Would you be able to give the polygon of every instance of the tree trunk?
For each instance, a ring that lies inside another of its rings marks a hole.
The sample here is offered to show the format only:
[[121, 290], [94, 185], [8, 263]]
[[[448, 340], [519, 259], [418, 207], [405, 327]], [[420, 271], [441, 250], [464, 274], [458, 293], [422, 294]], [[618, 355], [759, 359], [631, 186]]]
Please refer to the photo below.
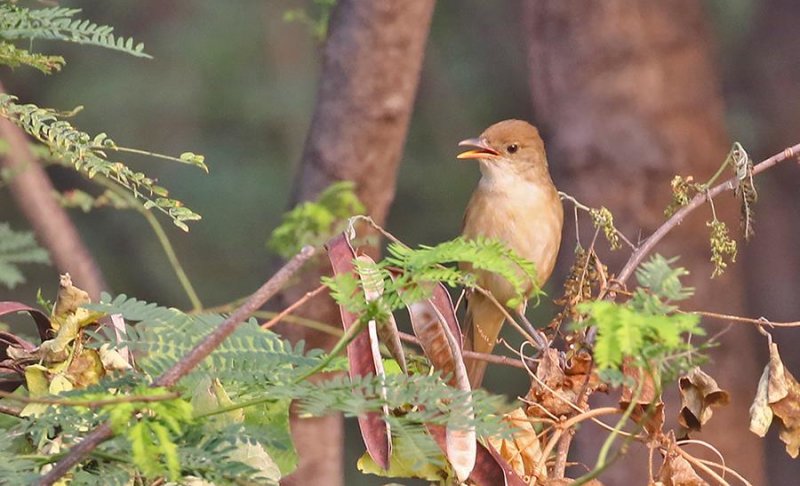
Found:
[[[640, 228], [645, 236], [665, 220], [663, 212], [670, 199], [669, 181], [675, 174], [693, 175], [697, 181], [706, 181], [724, 160], [730, 144], [725, 132], [719, 84], [711, 57], [708, 28], [702, 4], [693, 0], [665, 0], [661, 1], [611, 0], [588, 2], [577, 0], [528, 0], [524, 1], [532, 98], [537, 120], [543, 128], [556, 184], [589, 206], [605, 206], [612, 210], [619, 227], [635, 241]], [[762, 442], [748, 431], [748, 410], [760, 373], [754, 354], [754, 334], [750, 328], [735, 327], [712, 353], [714, 363], [707, 368], [731, 394], [731, 405], [718, 411], [698, 439], [707, 440], [724, 453], [726, 464], [740, 471], [755, 484], [764, 484], [764, 462]], [[681, 255], [680, 264], [692, 272], [688, 283], [698, 290], [688, 307], [739, 313], [744, 311], [743, 274], [741, 265], [730, 265], [725, 275], [713, 283], [707, 278], [711, 273], [708, 230], [705, 225], [709, 213], [692, 215], [657, 251], [667, 256]], [[647, 484], [647, 450], [634, 447], [623, 461], [601, 477], [608, 484]], [[594, 465], [601, 437], [576, 436], [578, 461]], [[717, 214], [736, 232], [737, 210], [731, 197], [716, 203]], [[607, 258], [611, 271], [617, 270], [628, 254], [624, 250]], [[565, 242], [562, 263], [569, 264], [572, 245]], [[705, 326], [713, 335], [724, 323], [706, 322]], [[668, 403], [667, 415], [677, 415], [676, 403]]]
[[[395, 189], [396, 175], [413, 106], [434, 4], [434, 0], [413, 0], [402, 2], [389, 2], [369, 0], [339, 0], [331, 17], [328, 38], [324, 47], [322, 72], [315, 110], [293, 192], [292, 203], [312, 199], [334, 181], [349, 180], [356, 182], [356, 192], [375, 221], [381, 223], [385, 220]], [[292, 430], [300, 456], [300, 467], [283, 483], [300, 485], [325, 483], [334, 486], [343, 483], [342, 464], [342, 420], [339, 415], [310, 420], [293, 419]], [[305, 317], [324, 322], [338, 322], [338, 312], [329, 298], [322, 296], [303, 309]], [[293, 340], [305, 340], [308, 347], [328, 348], [336, 340], [330, 336], [298, 327], [284, 326], [283, 331]], [[285, 294], [284, 303], [292, 302], [317, 285], [320, 276], [330, 271], [323, 265], [308, 272], [300, 285]]]
[[27, 137], [21, 129], [6, 119], [0, 119], [0, 137], [9, 143], [8, 155], [0, 160], [0, 166], [10, 170], [13, 175], [10, 182], [10, 190], [14, 200], [33, 228], [39, 241], [48, 251], [59, 272], [70, 273], [75, 285], [87, 291], [93, 300], [98, 301], [101, 291], [109, 289], [99, 269], [65, 210], [61, 207], [53, 196], [54, 188], [44, 169], [40, 166], [29, 146]]
[[[800, 136], [800, 63], [796, 62], [800, 41], [796, 33], [800, 12], [800, 3], [793, 0], [769, 0], [757, 3], [756, 26], [743, 38], [731, 71], [732, 81], [729, 91], [731, 98], [746, 105], [756, 130], [757, 145], [752, 148], [753, 157], [763, 157], [798, 142]], [[756, 234], [746, 249], [745, 261], [750, 277], [746, 280], [750, 315], [767, 317], [772, 320], [797, 320], [800, 315], [800, 301], [795, 297], [800, 284], [800, 254], [797, 250], [797, 243], [800, 239], [800, 229], [796, 223], [800, 217], [800, 197], [797, 192], [799, 172], [797, 166], [785, 165], [767, 174], [759, 184], [759, 201], [757, 207]], [[767, 472], [772, 485], [792, 484], [800, 474], [800, 463], [788, 456], [773, 427], [767, 443]], [[800, 372], [800, 354], [792, 351], [800, 347], [800, 329], [776, 329], [771, 331], [780, 347], [785, 365], [796, 377]], [[742, 62], [748, 69], [741, 69]]]

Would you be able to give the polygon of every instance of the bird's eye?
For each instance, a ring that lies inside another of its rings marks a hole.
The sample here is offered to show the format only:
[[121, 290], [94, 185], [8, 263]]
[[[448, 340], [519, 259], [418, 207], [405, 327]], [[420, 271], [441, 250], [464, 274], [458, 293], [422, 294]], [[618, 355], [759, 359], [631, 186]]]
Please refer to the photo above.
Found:
[[519, 148], [518, 144], [514, 143], [515, 144], [511, 144], [506, 147], [507, 152], [511, 154], [516, 153], [519, 149]]

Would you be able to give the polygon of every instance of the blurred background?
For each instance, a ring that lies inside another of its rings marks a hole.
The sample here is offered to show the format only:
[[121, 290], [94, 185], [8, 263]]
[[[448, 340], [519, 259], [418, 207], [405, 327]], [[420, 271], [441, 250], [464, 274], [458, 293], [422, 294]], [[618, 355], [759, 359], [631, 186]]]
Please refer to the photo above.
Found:
[[[68, 62], [62, 73], [48, 77], [29, 69], [0, 71], [2, 84], [23, 101], [63, 110], [86, 105], [73, 122], [88, 133], [107, 132], [118, 144], [168, 154], [191, 151], [205, 155], [210, 175], [186, 166], [128, 157], [129, 164], [155, 177], [178, 198], [204, 217], [186, 234], [163, 221], [205, 306], [226, 303], [255, 289], [270, 273], [274, 258], [264, 244], [285, 209], [313, 110], [320, 65], [320, 43], [304, 23], [284, 21], [284, 12], [309, 6], [300, 0], [243, 0], [233, 3], [208, 0], [142, 0], [138, 2], [75, 1], [59, 4], [84, 9], [83, 18], [115, 26], [117, 34], [135, 37], [155, 59], [144, 60], [101, 49], [40, 41], [38, 50], [64, 55]], [[519, 1], [491, 2], [464, 0], [437, 4], [428, 44], [413, 118], [399, 173], [397, 190], [387, 229], [410, 244], [435, 244], [459, 234], [462, 212], [478, 177], [478, 167], [455, 160], [458, 140], [478, 135], [488, 124], [507, 118], [538, 119], [530, 96], [528, 61]], [[715, 0], [703, 2], [713, 32], [712, 50], [724, 97], [727, 128], [731, 140], [741, 141], [756, 162], [800, 140], [800, 39], [796, 34], [800, 3], [793, 0]], [[756, 180], [760, 193], [755, 236], [736, 261], [745, 271], [746, 314], [792, 321], [800, 318], [800, 253], [797, 249], [800, 215], [800, 171], [790, 163]], [[147, 223], [137, 213], [99, 210], [89, 214], [71, 213], [114, 291], [180, 308], [189, 305]], [[3, 300], [34, 301], [37, 289], [53, 298], [59, 280], [53, 267], [29, 265], [23, 268], [29, 283], [1, 293]], [[28, 227], [6, 191], [0, 191], [0, 219], [19, 231]], [[346, 458], [347, 484], [383, 484], [355, 473], [354, 460], [363, 451], [356, 437]], [[87, 186], [68, 171], [56, 168], [49, 171], [59, 189]], [[557, 295], [566, 270], [560, 270], [551, 283]], [[800, 357], [784, 356], [790, 369], [800, 370]], [[557, 186], [564, 182], [557, 169], [561, 161], [551, 156]], [[785, 455], [782, 444], [776, 444], [767, 455]], [[780, 473], [773, 470], [771, 484], [783, 484]], [[505, 384], [510, 393], [521, 393], [512, 382]], [[565, 240], [565, 254], [572, 252], [574, 242]], [[776, 467], [788, 475], [790, 465]], [[539, 311], [541, 316], [550, 316], [546, 307]]]

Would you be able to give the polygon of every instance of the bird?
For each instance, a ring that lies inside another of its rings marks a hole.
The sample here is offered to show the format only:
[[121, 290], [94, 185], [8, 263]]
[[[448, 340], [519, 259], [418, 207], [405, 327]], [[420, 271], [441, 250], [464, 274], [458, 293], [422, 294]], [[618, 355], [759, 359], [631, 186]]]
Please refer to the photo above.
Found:
[[[457, 159], [473, 159], [478, 161], [481, 177], [466, 208], [463, 221], [462, 236], [469, 241], [481, 238], [498, 240], [535, 265], [536, 282], [528, 282], [525, 298], [529, 297], [534, 288], [540, 288], [553, 272], [561, 241], [563, 222], [563, 206], [558, 192], [550, 176], [544, 143], [536, 127], [523, 120], [510, 119], [493, 124], [478, 137], [461, 141], [458, 145], [471, 148], [457, 155]], [[485, 295], [476, 290], [467, 294], [467, 307], [464, 323], [464, 349], [484, 353], [491, 353], [505, 320], [505, 314]], [[459, 266], [461, 270], [475, 274], [477, 286], [489, 291], [496, 300], [503, 305], [515, 296], [514, 286], [504, 278], [485, 270], [473, 269], [469, 263], [461, 262]], [[465, 363], [470, 384], [473, 389], [478, 388], [483, 380], [487, 361], [466, 358]], [[526, 306], [524, 302], [513, 311], [524, 314]]]

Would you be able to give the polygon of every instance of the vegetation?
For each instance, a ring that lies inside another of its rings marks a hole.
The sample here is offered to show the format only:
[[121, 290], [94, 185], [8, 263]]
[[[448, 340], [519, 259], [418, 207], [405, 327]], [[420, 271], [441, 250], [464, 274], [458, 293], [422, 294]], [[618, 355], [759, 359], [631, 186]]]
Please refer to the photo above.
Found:
[[[549, 326], [537, 328], [509, 311], [522, 303], [537, 268], [498, 241], [454, 239], [432, 246], [409, 247], [368, 218], [351, 182], [334, 183], [315, 200], [289, 210], [268, 245], [289, 263], [243, 304], [237, 301], [214, 311], [203, 307], [152, 211], [159, 212], [184, 232], [200, 217], [150, 177], [117, 158], [134, 153], [208, 169], [202, 156], [189, 151], [174, 157], [119, 146], [104, 133], [90, 135], [66, 121], [74, 113], [22, 103], [13, 94], [0, 95], [0, 115], [28, 134], [37, 153], [98, 185], [98, 197], [83, 192], [59, 196], [64, 206], [134, 208], [148, 218], [194, 308], [185, 310], [106, 293], [95, 303], [65, 275], [53, 304], [40, 297], [37, 307], [18, 302], [0, 302], [0, 316], [27, 312], [40, 341], [0, 331], [0, 429], [10, 439], [0, 443], [0, 477], [9, 484], [165, 484], [275, 484], [298, 466], [289, 428], [290, 403], [296, 402], [305, 417], [340, 412], [359, 419], [366, 451], [357, 465], [362, 472], [390, 477], [418, 477], [433, 482], [491, 484], [500, 476], [509, 484], [564, 479], [571, 438], [584, 422], [615, 415], [597, 459], [573, 484], [584, 484], [597, 477], [636, 440], [665, 457], [655, 480], [676, 485], [682, 476], [737, 474], [722, 463], [700, 461], [678, 446], [711, 418], [711, 408], [727, 403], [728, 394], [700, 369], [718, 340], [701, 325], [701, 316], [720, 317], [679, 307], [694, 292], [681, 281], [689, 271], [651, 250], [658, 240], [698, 206], [710, 204], [709, 254], [717, 277], [736, 259], [736, 243], [714, 210], [713, 197], [731, 188], [739, 198], [744, 239], [753, 235], [754, 175], [794, 155], [786, 151], [756, 166], [738, 142], [715, 176], [702, 185], [676, 175], [664, 225], [646, 242], [634, 246], [616, 227], [609, 209], [588, 207], [564, 194], [577, 210], [585, 210], [596, 231], [589, 245], [576, 241], [575, 260], [558, 304], [562, 309]], [[459, 261], [508, 279], [517, 293], [509, 302], [498, 302], [522, 340], [504, 356], [471, 356], [511, 368], [531, 378], [525, 399], [513, 401], [469, 387], [465, 377], [460, 331], [450, 291], [484, 292], [472, 274], [454, 266]], [[111, 28], [78, 18], [79, 10], [58, 7], [24, 8], [11, 1], [0, 4], [0, 62], [8, 66], [29, 66], [49, 74], [61, 70], [65, 59], [13, 45], [13, 41], [54, 40], [98, 46], [145, 58], [144, 45], [114, 35]], [[335, 273], [319, 280], [341, 309], [342, 329], [319, 322], [306, 323], [341, 337], [330, 353], [293, 344], [269, 328], [312, 297], [309, 293], [272, 320], [256, 310], [324, 247]], [[797, 382], [785, 371], [776, 347], [770, 342], [771, 357], [753, 404], [753, 431], [763, 436], [776, 414], [781, 420], [781, 437], [793, 458], [798, 455], [798, 429], [788, 417], [798, 401]], [[0, 222], [0, 284], [10, 288], [24, 281], [23, 265], [48, 262], [47, 253], [35, 245], [32, 235]], [[662, 390], [676, 382], [682, 392], [679, 436], [665, 428]], [[629, 245], [631, 254], [622, 270], [611, 274], [595, 249], [601, 232], [615, 252]], [[356, 251], [371, 231], [390, 239], [385, 258], [376, 261]], [[596, 392], [620, 393], [619, 407], [591, 408], [587, 401]], [[331, 2], [318, 2], [321, 19], [297, 16], [323, 37]], [[416, 336], [399, 333], [394, 317], [406, 308]], [[320, 372], [334, 375], [324, 382], [307, 379]], [[535, 303], [545, 298], [541, 289], [534, 290]], [[635, 272], [637, 284], [627, 285], [627, 276]], [[770, 385], [783, 391], [777, 397], [769, 394]], [[716, 181], [727, 169], [731, 180]], [[8, 182], [19, 174], [3, 172]]]

